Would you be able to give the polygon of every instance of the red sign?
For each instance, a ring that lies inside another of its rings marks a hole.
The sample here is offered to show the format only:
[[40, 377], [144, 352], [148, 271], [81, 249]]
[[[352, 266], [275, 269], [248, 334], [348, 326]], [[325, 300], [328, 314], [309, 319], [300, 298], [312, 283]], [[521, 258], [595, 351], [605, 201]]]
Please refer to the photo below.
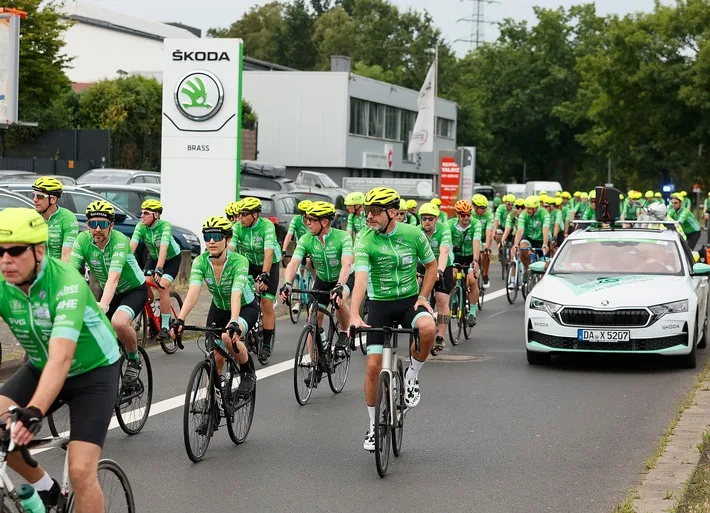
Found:
[[387, 160], [388, 168], [391, 169], [393, 165], [393, 150], [390, 148], [387, 153]]
[[442, 203], [440, 209], [446, 212], [449, 216], [453, 216], [455, 203], [458, 199], [459, 194], [460, 176], [460, 167], [456, 162], [454, 157], [442, 157], [440, 160], [440, 193], [439, 197]]

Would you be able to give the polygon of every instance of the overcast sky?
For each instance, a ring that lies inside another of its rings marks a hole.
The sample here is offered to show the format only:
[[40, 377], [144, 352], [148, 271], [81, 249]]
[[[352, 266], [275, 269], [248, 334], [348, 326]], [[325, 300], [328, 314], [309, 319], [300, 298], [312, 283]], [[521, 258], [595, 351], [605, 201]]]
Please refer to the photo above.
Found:
[[[231, 22], [238, 19], [252, 6], [267, 3], [268, 0], [257, 2], [250, 0], [201, 0], [197, 2], [190, 0], [78, 0], [107, 9], [125, 13], [155, 21], [177, 21], [206, 30], [212, 27], [228, 26]], [[441, 29], [446, 39], [450, 42], [460, 39], [469, 39], [471, 31], [470, 23], [456, 21], [461, 18], [471, 18], [476, 2], [472, 0], [391, 0], [401, 8], [426, 9], [431, 13], [437, 26]], [[500, 2], [483, 5], [485, 18], [491, 22], [501, 21], [506, 18], [534, 21], [533, 6], [537, 5], [548, 8], [567, 7], [585, 2], [581, 0], [497, 0]], [[652, 11], [654, 0], [596, 0], [597, 12], [603, 14], [613, 13], [624, 14], [636, 11]], [[493, 41], [498, 35], [497, 27], [493, 24], [485, 24], [485, 41]], [[465, 53], [470, 45], [465, 42], [455, 42], [455, 49], [460, 53]]]

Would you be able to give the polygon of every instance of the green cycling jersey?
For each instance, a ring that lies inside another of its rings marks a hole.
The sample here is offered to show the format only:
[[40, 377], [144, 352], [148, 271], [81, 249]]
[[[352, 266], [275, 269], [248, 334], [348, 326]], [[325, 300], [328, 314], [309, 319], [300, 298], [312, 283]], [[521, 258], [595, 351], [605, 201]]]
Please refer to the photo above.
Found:
[[137, 243], [143, 241], [151, 258], [157, 262], [161, 246], [168, 246], [168, 252], [165, 260], [170, 260], [180, 254], [180, 248], [173, 236], [171, 223], [161, 219], [157, 219], [150, 228], [141, 222], [135, 228], [131, 241]]
[[468, 227], [464, 227], [459, 224], [458, 218], [452, 218], [447, 222], [450, 230], [453, 248], [453, 253], [457, 256], [471, 256], [473, 253], [473, 241], [481, 239], [482, 230], [480, 222], [476, 219], [472, 217]]
[[685, 234], [688, 235], [700, 230], [700, 225], [692, 212], [686, 208], [682, 207], [677, 210], [670, 208], [668, 212], [668, 217], [669, 217], [680, 224]]
[[447, 223], [449, 218], [448, 217], [447, 213], [442, 210], [440, 210], [438, 218], [439, 222], [446, 223]]
[[303, 221], [303, 216], [300, 215], [293, 218], [289, 224], [288, 233], [289, 234], [295, 237], [296, 240], [300, 239], [300, 237], [309, 232]]
[[79, 232], [79, 227], [77, 219], [74, 213], [65, 208], [59, 207], [50, 217], [47, 221], [48, 231], [47, 252], [50, 257], [61, 259], [63, 247], [67, 247], [71, 248]]
[[501, 228], [504, 226], [508, 215], [510, 214], [511, 210], [508, 210], [505, 204], [500, 204], [497, 208], [495, 213], [494, 220], [498, 220], [498, 227]]
[[255, 298], [253, 281], [249, 275], [249, 263], [246, 257], [227, 249], [227, 254], [220, 278], [216, 279], [213, 262], [208, 251], [204, 252], [193, 260], [189, 281], [191, 285], [202, 285], [203, 280], [213, 298], [213, 303], [220, 309], [229, 311], [231, 307], [231, 294], [235, 291], [241, 292], [241, 305], [250, 304]]
[[20, 288], [8, 283], [0, 276], [0, 315], [8, 324], [12, 332], [27, 353], [29, 364], [41, 371], [45, 367], [49, 358], [49, 344], [51, 339], [61, 338], [68, 339], [76, 343], [74, 355], [69, 368], [68, 378], [79, 375], [100, 367], [114, 364], [119, 358], [119, 350], [116, 335], [110, 322], [100, 309], [89, 287], [82, 276], [67, 263], [45, 256], [38, 274], [27, 295]]
[[704, 201], [704, 209], [706, 210], [710, 210], [710, 198], [706, 198]]
[[293, 258], [302, 261], [308, 254], [313, 263], [318, 278], [322, 281], [331, 283], [338, 281], [342, 267], [342, 256], [353, 256], [353, 248], [352, 237], [347, 232], [337, 229], [331, 228], [322, 241], [316, 236], [309, 232], [300, 238], [294, 251]]
[[508, 214], [505, 221], [505, 228], [510, 230], [514, 237], [517, 230], [519, 215], [516, 211], [513, 211]]
[[527, 209], [520, 214], [518, 224], [518, 230], [523, 229], [523, 239], [539, 241], [543, 239], [543, 227], [549, 226], [549, 221], [550, 215], [544, 208], [538, 208], [536, 212], [532, 215], [529, 215]]
[[251, 265], [260, 266], [264, 263], [265, 252], [268, 248], [273, 250], [272, 264], [281, 261], [281, 249], [278, 244], [274, 225], [270, 220], [259, 217], [251, 226], [245, 227], [240, 223], [235, 223], [233, 227], [233, 238], [229, 245], [230, 249], [236, 249], [237, 252], [245, 256]]
[[389, 234], [383, 234], [375, 230], [367, 230], [360, 233], [356, 239], [354, 248], [355, 258], [355, 272], [369, 272], [368, 298], [378, 301], [389, 301], [411, 297], [417, 295], [418, 291], [417, 274], [417, 262], [421, 261], [425, 265], [432, 262], [435, 258], [427, 239], [423, 232], [417, 227], [397, 222], [395, 227]]
[[438, 263], [438, 261], [442, 247], [449, 247], [449, 252], [446, 266], [453, 265], [454, 259], [451, 231], [450, 227], [446, 223], [437, 222], [435, 226], [434, 232], [430, 235], [425, 232], [433, 253]]
[[78, 270], [85, 262], [96, 279], [104, 290], [110, 272], [119, 272], [120, 276], [116, 291], [118, 295], [142, 285], [146, 280], [130, 248], [130, 240], [116, 229], [112, 229], [106, 246], [102, 250], [94, 243], [93, 238], [88, 231], [80, 233], [74, 243], [70, 260], [70, 264]]
[[472, 213], [471, 222], [473, 223], [475, 219], [480, 223], [481, 229], [481, 236], [478, 238], [484, 242], [486, 241], [486, 231], [492, 230], [494, 222], [493, 215], [489, 207], [487, 208], [484, 214], [480, 215], [480, 216], [475, 213], [475, 208]]
[[359, 214], [349, 214], [347, 220], [346, 230], [351, 233], [357, 235], [361, 231], [367, 226], [366, 220], [366, 216], [362, 209]]
[[628, 197], [623, 206], [621, 215], [623, 215], [624, 219], [629, 221], [633, 221], [637, 220], [637, 212], [641, 205], [635, 202], [629, 201]]

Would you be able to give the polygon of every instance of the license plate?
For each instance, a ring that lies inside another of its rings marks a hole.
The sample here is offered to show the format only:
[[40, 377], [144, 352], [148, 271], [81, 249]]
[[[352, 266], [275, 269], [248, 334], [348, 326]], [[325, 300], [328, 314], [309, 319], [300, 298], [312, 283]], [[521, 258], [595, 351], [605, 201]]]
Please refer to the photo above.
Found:
[[620, 342], [628, 342], [630, 339], [630, 331], [626, 330], [594, 330], [578, 329], [578, 341], [603, 342], [607, 342], [611, 343]]

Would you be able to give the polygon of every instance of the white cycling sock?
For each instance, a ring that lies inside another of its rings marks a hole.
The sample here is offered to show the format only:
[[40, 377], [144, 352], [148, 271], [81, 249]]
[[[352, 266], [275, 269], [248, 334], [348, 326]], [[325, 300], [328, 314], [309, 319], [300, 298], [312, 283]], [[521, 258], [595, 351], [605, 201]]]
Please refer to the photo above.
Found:
[[367, 406], [370, 419], [370, 426], [371, 428], [374, 427], [375, 421], [375, 406]]
[[418, 379], [418, 374], [425, 362], [420, 362], [412, 357], [410, 360], [410, 364], [405, 374], [406, 374], [405, 379]]
[[35, 483], [31, 483], [32, 487], [39, 492], [40, 491], [49, 491], [52, 487], [54, 482], [46, 471], [43, 476], [40, 480]]

